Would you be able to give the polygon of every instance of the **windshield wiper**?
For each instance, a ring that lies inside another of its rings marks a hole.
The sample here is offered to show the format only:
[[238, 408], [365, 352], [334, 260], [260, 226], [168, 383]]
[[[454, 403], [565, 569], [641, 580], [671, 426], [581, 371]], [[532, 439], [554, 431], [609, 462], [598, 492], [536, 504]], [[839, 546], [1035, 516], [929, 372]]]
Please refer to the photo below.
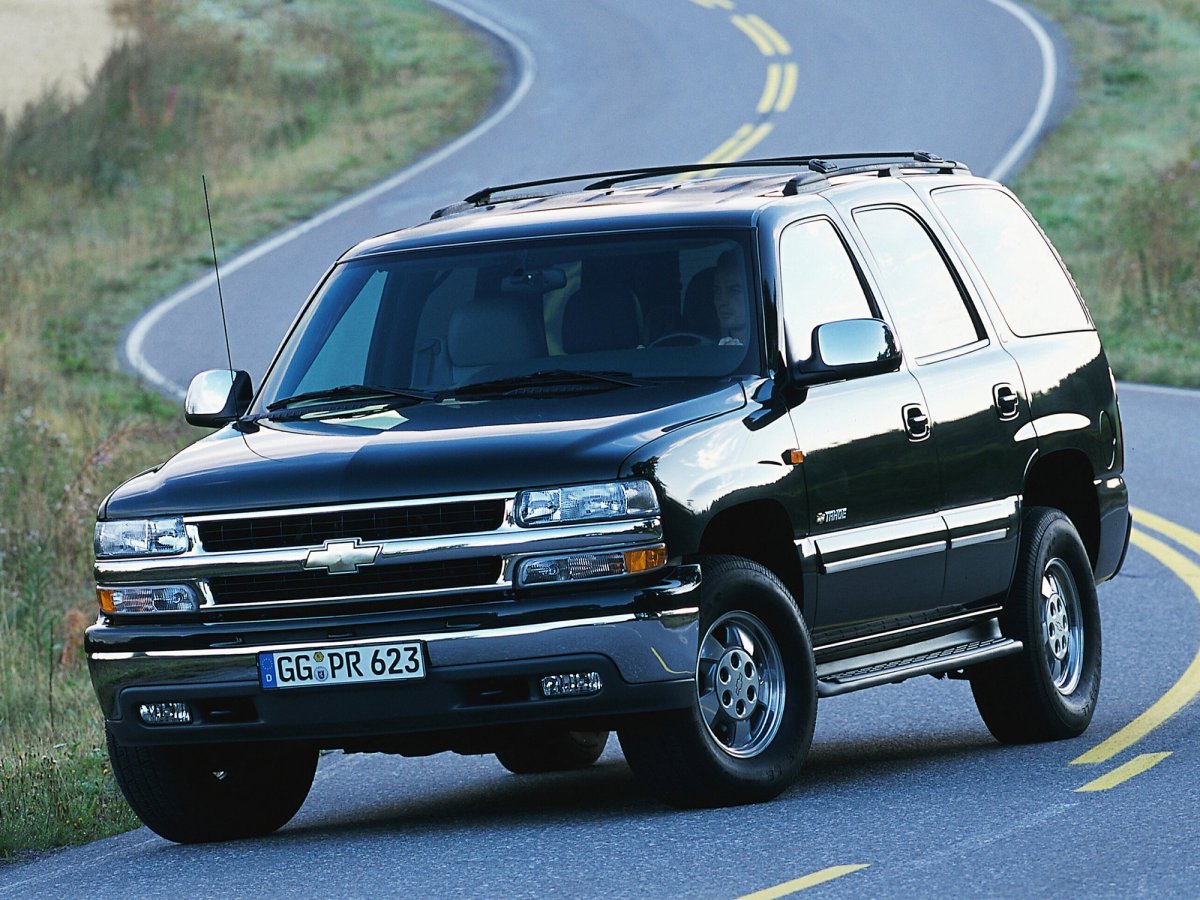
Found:
[[378, 397], [391, 400], [402, 399], [420, 402], [434, 400], [438, 397], [433, 393], [411, 389], [401, 389], [359, 384], [347, 384], [334, 387], [302, 393], [271, 402], [267, 407], [267, 412], [276, 412], [298, 403], [322, 401], [337, 401]]
[[538, 371], [533, 373], [507, 377], [463, 385], [452, 392], [454, 396], [479, 392], [483, 393], [513, 391], [528, 387], [603, 384], [628, 387], [640, 387], [640, 382], [633, 380], [631, 372], [556, 369]]

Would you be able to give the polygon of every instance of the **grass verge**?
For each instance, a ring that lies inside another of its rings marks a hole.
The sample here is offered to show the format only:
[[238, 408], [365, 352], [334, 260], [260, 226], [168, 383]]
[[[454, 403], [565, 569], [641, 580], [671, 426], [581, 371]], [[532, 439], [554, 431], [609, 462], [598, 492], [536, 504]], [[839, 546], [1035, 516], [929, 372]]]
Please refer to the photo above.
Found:
[[1126, 380], [1200, 387], [1200, 189], [1200, 0], [1147, 0], [1134, 4], [1113, 0], [1034, 0], [1033, 5], [1057, 21], [1071, 42], [1078, 76], [1076, 106], [1015, 180], [1015, 189], [1047, 230], [1074, 275], [1096, 319], [1117, 376]]
[[13, 121], [0, 125], [0, 857], [102, 837], [137, 825], [108, 772], [101, 724], [81, 653], [82, 631], [94, 617], [90, 539], [96, 506], [108, 488], [194, 439], [176, 408], [114, 369], [115, 345], [122, 328], [138, 311], [209, 264], [199, 173], [214, 175], [213, 202], [229, 252], [386, 175], [474, 124], [492, 97], [497, 75], [493, 59], [479, 39], [419, 0], [358, 0], [350, 17], [340, 0], [117, 0], [113, 8], [135, 36], [111, 54], [78, 104], [49, 94]]

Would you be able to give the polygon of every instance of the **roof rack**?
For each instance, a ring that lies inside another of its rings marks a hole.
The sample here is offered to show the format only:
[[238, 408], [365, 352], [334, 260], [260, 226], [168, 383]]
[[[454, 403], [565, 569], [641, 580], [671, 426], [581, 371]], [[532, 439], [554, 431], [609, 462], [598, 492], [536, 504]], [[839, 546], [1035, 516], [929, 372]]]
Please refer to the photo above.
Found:
[[[941, 174], [970, 174], [969, 168], [964, 164], [922, 151], [917, 151], [910, 154], [880, 155], [870, 155], [814, 158], [808, 161], [807, 169], [811, 170], [797, 175], [784, 184], [783, 195], [790, 196], [828, 184], [829, 176], [859, 174], [876, 172], [882, 175], [897, 176], [904, 168], [930, 168]], [[873, 161], [857, 165], [842, 166], [830, 161], [835, 158], [852, 159], [869, 159]]]
[[[794, 194], [801, 187], [826, 179], [829, 175], [871, 171], [885, 171], [906, 165], [937, 168], [939, 172], [970, 172], [965, 165], [922, 151], [828, 154], [817, 156], [791, 156], [719, 162], [709, 162], [605, 171], [506, 184], [484, 188], [464, 198], [465, 208], [456, 204], [439, 211], [443, 215], [459, 209], [484, 206], [497, 201], [496, 194], [581, 181], [589, 182], [582, 190], [605, 190], [626, 182], [661, 176], [724, 169], [781, 167], [809, 169], [787, 183], [783, 193]], [[837, 161], [863, 161], [860, 165], [841, 167]], [[531, 194], [525, 193], [518, 199], [529, 199]]]

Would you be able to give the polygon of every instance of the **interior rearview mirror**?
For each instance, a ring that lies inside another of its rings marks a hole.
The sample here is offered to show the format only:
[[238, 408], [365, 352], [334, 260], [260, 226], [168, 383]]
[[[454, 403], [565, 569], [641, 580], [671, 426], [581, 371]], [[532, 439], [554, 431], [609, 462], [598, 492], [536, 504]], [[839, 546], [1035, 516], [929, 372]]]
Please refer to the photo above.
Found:
[[541, 295], [565, 287], [567, 281], [566, 272], [554, 266], [542, 269], [520, 269], [512, 274], [504, 277], [501, 282], [501, 293], [508, 295]]

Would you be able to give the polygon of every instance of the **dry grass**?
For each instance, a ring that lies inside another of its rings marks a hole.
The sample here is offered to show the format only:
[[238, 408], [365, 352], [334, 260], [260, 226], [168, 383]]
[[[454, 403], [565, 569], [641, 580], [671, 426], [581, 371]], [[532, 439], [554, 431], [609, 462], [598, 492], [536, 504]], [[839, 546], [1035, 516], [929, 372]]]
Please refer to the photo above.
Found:
[[351, 17], [337, 0], [210, 0], [122, 0], [118, 10], [138, 38], [114, 50], [78, 104], [48, 95], [0, 132], [0, 860], [23, 848], [42, 848], [101, 836], [136, 825], [105, 768], [102, 727], [81, 654], [82, 631], [94, 617], [90, 540], [96, 507], [109, 488], [200, 436], [180, 423], [179, 410], [115, 370], [114, 347], [122, 327], [143, 307], [209, 263], [198, 174], [205, 171], [219, 184], [212, 200], [229, 248], [261, 236], [385, 175], [469, 126], [482, 112], [496, 83], [492, 59], [474, 38], [417, 0], [359, 0]]

